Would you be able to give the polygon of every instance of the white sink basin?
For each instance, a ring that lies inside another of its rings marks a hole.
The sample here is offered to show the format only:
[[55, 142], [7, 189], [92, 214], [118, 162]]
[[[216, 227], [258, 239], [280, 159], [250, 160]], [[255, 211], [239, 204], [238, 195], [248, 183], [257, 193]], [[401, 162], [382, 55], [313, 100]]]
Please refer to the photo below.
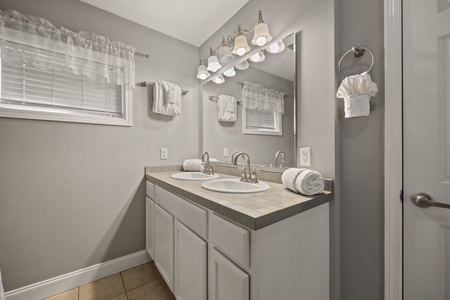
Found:
[[257, 183], [252, 183], [242, 182], [238, 179], [218, 179], [214, 180], [208, 181], [202, 183], [202, 187], [208, 190], [226, 193], [253, 193], [266, 191], [270, 189], [270, 186], [265, 183], [261, 182]]
[[182, 172], [180, 173], [172, 174], [171, 177], [175, 179], [184, 180], [194, 180], [192, 181], [199, 180], [205, 180], [219, 178], [219, 175], [217, 174], [210, 175], [202, 173], [203, 172]]

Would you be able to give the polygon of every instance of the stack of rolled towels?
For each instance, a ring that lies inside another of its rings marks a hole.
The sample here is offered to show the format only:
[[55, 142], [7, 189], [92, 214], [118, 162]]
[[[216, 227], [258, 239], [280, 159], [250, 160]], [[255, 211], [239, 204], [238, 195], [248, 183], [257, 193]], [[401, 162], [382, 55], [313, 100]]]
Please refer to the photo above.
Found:
[[285, 187], [297, 193], [300, 193], [304, 195], [313, 195], [322, 193], [324, 189], [324, 181], [322, 175], [318, 172], [313, 170], [302, 168], [290, 168], [283, 172], [282, 177], [282, 182]]
[[[185, 159], [183, 163], [183, 170], [186, 171], [201, 172], [203, 171], [204, 163], [201, 159]], [[212, 158], [210, 158], [210, 162], [216, 162], [219, 160]]]

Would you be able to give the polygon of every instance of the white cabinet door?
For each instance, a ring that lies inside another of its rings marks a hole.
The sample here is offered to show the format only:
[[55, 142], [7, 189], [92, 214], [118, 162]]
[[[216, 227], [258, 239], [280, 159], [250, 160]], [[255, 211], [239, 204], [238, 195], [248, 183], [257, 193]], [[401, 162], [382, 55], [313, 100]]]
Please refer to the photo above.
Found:
[[173, 265], [174, 257], [174, 240], [173, 236], [174, 230], [174, 217], [158, 205], [156, 203], [155, 208], [155, 264], [171, 290], [173, 291], [173, 281], [174, 263]]
[[178, 300], [207, 300], [207, 243], [186, 227], [177, 220], [175, 223], [175, 295]]
[[149, 255], [154, 259], [154, 243], [155, 223], [155, 204], [153, 200], [148, 197], [146, 197], [146, 249]]
[[210, 279], [209, 283], [210, 290], [209, 299], [214, 300], [249, 300], [249, 275], [243, 271], [215, 249], [212, 247], [210, 266]]

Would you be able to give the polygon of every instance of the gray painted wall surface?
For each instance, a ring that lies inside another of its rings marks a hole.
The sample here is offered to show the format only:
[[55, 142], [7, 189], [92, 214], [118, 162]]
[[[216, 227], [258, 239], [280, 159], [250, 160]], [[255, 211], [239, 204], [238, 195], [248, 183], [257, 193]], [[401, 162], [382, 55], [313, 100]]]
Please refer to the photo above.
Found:
[[[340, 127], [340, 154], [339, 158], [341, 166], [339, 175], [340, 179], [341, 195], [340, 213], [341, 223], [341, 299], [346, 300], [364, 299], [368, 300], [383, 299], [383, 209], [383, 196], [384, 126], [384, 84], [383, 1], [365, 0], [357, 1], [349, 0], [341, 0], [338, 8], [339, 18], [338, 39], [339, 43], [338, 52], [339, 57], [355, 45], [365, 46], [371, 49], [375, 56], [375, 64], [371, 73], [373, 81], [377, 83], [379, 91], [377, 95], [371, 99], [371, 111], [368, 117], [344, 119], [342, 99], [335, 99], [338, 103], [338, 120]], [[354, 66], [356, 68], [345, 70], [343, 74], [355, 74], [367, 69], [367, 66]], [[360, 62], [364, 64], [370, 63], [370, 55], [366, 54]], [[348, 60], [343, 66], [348, 65]]]
[[[208, 152], [212, 157], [229, 162], [231, 155], [234, 151], [245, 151], [250, 155], [252, 164], [273, 164], [275, 155], [277, 151], [283, 151], [287, 159], [286, 165], [294, 166], [294, 141], [293, 92], [294, 94], [293, 82], [270, 74], [254, 68], [250, 68], [244, 71], [237, 71], [236, 76], [226, 79], [225, 83], [219, 85], [212, 82], [202, 85], [203, 93], [203, 150]], [[285, 97], [285, 113], [283, 116], [283, 136], [257, 135], [242, 134], [242, 105], [237, 105], [237, 121], [233, 123], [228, 123], [218, 122], [217, 117], [217, 102], [212, 101], [207, 98], [211, 95], [217, 96], [221, 94], [230, 95], [239, 100], [242, 98], [242, 85], [236, 83], [236, 81], [244, 82], [248, 81], [260, 84], [267, 88], [274, 89], [285, 92], [289, 97]], [[228, 146], [230, 157], [223, 157], [223, 148]]]
[[[148, 165], [174, 164], [182, 162], [185, 158], [198, 157], [199, 150], [198, 131], [199, 107], [198, 103], [199, 87], [195, 74], [198, 60], [198, 48], [133, 23], [75, 0], [1, 0], [0, 10], [15, 9], [22, 13], [42, 17], [57, 25], [76, 31], [82, 30], [95, 33], [133, 45], [141, 52], [150, 53], [151, 60], [136, 58], [136, 82], [164, 80], [176, 83], [190, 92], [182, 100], [182, 114], [174, 119], [158, 117], [151, 113], [151, 88], [136, 87], [133, 97], [133, 127], [122, 127], [0, 118], [0, 266], [6, 291], [21, 287], [145, 249], [145, 200], [144, 167]], [[165, 161], [159, 160], [159, 147], [168, 147], [169, 159]]]

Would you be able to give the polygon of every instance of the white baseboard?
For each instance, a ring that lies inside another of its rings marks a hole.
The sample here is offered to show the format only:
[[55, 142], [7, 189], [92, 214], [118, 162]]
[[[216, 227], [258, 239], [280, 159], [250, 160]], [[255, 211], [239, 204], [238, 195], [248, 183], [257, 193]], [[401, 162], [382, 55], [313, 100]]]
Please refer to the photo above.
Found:
[[112, 260], [85, 268], [69, 273], [46, 280], [17, 289], [5, 293], [6, 300], [18, 300], [41, 299], [66, 291], [96, 280], [125, 270], [147, 262], [151, 259], [145, 250]]

